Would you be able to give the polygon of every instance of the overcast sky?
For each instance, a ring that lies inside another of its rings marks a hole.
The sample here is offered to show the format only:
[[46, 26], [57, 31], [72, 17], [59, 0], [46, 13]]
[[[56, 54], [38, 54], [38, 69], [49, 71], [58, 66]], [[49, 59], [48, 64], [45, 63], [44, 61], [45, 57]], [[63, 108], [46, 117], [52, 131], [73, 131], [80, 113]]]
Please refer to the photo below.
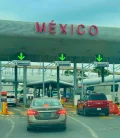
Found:
[[87, 24], [89, 25], [94, 24], [102, 26], [115, 26], [119, 27], [120, 25], [120, 14], [119, 16], [120, 10], [120, 0], [19, 0], [1, 0], [0, 3], [0, 19], [10, 20], [27, 21], [31, 22], [32, 21], [37, 21], [44, 22], [42, 21], [48, 22], [52, 20], [54, 18], [55, 22], [62, 23], [73, 23], [77, 24], [80, 23]]
[[[70, 23], [78, 24], [82, 23], [83, 24], [90, 25], [94, 24], [98, 26], [120, 27], [120, 0], [19, 0], [1, 0], [0, 3], [0, 19], [3, 20], [8, 20], [23, 21], [34, 22], [38, 21], [41, 22], [46, 21], [44, 22], [49, 22], [53, 19], [57, 23]], [[112, 70], [112, 66], [110, 66], [110, 70]], [[80, 63], [79, 66], [81, 66]]]

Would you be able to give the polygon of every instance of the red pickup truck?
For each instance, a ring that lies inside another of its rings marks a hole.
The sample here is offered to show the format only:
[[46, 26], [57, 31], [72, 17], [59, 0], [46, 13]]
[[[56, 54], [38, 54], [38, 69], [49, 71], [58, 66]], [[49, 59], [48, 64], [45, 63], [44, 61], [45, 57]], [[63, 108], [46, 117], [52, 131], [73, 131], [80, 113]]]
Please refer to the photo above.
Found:
[[98, 114], [103, 113], [107, 116], [109, 116], [109, 102], [108, 102], [105, 94], [103, 93], [95, 93], [88, 95], [84, 96], [84, 98], [79, 99], [77, 102], [77, 114], [84, 114], [82, 115], [86, 116], [90, 114]]

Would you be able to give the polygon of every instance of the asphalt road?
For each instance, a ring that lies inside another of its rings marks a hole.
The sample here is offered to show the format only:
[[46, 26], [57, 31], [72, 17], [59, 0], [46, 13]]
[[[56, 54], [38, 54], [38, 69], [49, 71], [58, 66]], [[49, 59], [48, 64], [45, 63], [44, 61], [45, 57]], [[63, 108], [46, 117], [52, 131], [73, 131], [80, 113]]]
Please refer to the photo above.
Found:
[[3, 138], [32, 138], [32, 137], [36, 138], [40, 137], [45, 138], [50, 138], [54, 137], [61, 138], [78, 138], [76, 137], [85, 138], [111, 138], [116, 137], [114, 138], [120, 137], [120, 117], [119, 117], [115, 115], [111, 115], [110, 117], [98, 116], [92, 116], [86, 117], [79, 115], [73, 114], [75, 113], [69, 113], [68, 111], [67, 129], [66, 131], [54, 130], [50, 129], [48, 130], [44, 130], [46, 129], [36, 131], [28, 132], [26, 130], [26, 117], [25, 113], [26, 109], [22, 108], [16, 108], [10, 107], [12, 108], [8, 108], [15, 113], [14, 115], [6, 116], [0, 116], [0, 136]]

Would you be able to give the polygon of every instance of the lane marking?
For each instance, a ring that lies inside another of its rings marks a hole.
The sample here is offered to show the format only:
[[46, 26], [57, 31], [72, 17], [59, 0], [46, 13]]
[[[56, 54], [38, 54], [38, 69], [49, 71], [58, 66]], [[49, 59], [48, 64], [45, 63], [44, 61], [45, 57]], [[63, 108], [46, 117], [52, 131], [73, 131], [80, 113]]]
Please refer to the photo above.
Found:
[[9, 118], [8, 120], [11, 122], [12, 126], [9, 132], [7, 133], [6, 134], [4, 138], [8, 138], [14, 129], [15, 128], [15, 124], [12, 119]]
[[68, 115], [68, 117], [72, 119], [80, 124], [81, 124], [89, 131], [93, 138], [99, 138], [98, 135], [94, 132], [95, 131], [83, 122], [77, 119], [75, 119], [75, 118]]
[[113, 117], [108, 117], [105, 116], [101, 117], [98, 118], [102, 119], [113, 119]]

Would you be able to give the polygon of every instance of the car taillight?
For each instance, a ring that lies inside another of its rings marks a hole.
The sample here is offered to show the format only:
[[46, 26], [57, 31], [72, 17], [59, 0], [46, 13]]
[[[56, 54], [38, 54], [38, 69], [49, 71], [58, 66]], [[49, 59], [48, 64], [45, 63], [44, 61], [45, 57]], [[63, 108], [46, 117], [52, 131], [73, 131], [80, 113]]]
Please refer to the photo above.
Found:
[[107, 102], [107, 107], [109, 107], [109, 102]]
[[86, 106], [90, 107], [91, 105], [91, 101], [87, 101], [86, 104]]
[[31, 110], [30, 108], [27, 112], [28, 117], [29, 116], [36, 115], [40, 114], [35, 110]]
[[66, 110], [62, 109], [63, 110], [59, 110], [55, 113], [58, 114], [66, 114]]

